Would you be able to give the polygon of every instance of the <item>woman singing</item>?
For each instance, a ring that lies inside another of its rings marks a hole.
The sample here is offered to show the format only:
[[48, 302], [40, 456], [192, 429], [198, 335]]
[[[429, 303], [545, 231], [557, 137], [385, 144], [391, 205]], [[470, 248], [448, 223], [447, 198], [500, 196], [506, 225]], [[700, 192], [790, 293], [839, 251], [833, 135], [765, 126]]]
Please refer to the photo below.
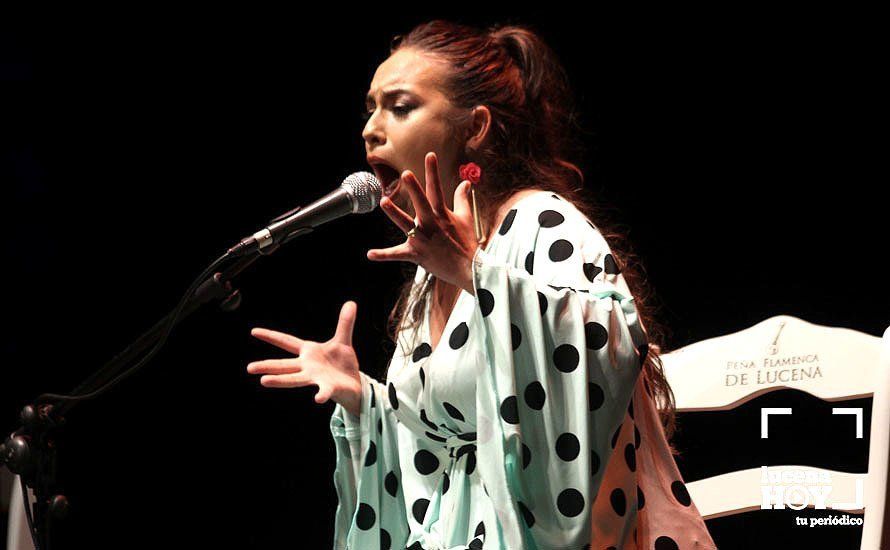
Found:
[[656, 325], [641, 301], [646, 289], [630, 258], [611, 249], [592, 204], [583, 197], [583, 176], [571, 159], [577, 153], [573, 104], [566, 76], [554, 54], [533, 31], [513, 25], [485, 30], [434, 20], [394, 40], [390, 56], [376, 70], [367, 97], [368, 120], [363, 132], [368, 161], [386, 189], [380, 208], [407, 237], [399, 246], [367, 252], [369, 260], [410, 262], [417, 266], [413, 280], [408, 280], [390, 318], [396, 347], [383, 383], [361, 372], [351, 341], [357, 304], [344, 303], [334, 338], [321, 344], [266, 329], [253, 329], [254, 336], [296, 354], [297, 358], [257, 361], [247, 367], [268, 387], [318, 386], [316, 402], [336, 401], [330, 425], [337, 455], [334, 480], [338, 498], [334, 545], [335, 549], [526, 549], [639, 548], [663, 550], [715, 547], [676, 467], [667, 439], [672, 421], [672, 396], [660, 367]]

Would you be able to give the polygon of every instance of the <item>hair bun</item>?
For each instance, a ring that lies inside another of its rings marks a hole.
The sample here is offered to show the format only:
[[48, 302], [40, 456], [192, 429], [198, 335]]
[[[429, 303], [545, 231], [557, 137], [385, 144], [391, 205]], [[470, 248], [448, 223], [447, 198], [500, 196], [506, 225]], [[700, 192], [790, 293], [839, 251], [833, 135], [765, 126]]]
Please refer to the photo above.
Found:
[[553, 83], [549, 77], [552, 70], [560, 66], [552, 51], [534, 31], [518, 25], [507, 25], [490, 28], [489, 35], [493, 42], [505, 50], [521, 72], [527, 99], [536, 102], [546, 83]]
[[524, 67], [528, 58], [523, 50], [524, 42], [527, 42], [529, 35], [528, 31], [520, 27], [513, 25], [494, 27], [489, 30], [489, 36], [494, 43], [501, 47], [518, 63]]

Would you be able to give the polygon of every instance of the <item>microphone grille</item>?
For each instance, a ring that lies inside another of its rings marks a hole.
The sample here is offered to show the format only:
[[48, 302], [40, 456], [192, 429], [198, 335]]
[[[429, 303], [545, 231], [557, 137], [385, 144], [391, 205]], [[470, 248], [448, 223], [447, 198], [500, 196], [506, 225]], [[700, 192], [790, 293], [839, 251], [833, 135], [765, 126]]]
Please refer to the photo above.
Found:
[[379, 204], [382, 194], [382, 188], [377, 178], [370, 172], [363, 171], [351, 174], [342, 182], [341, 187], [345, 187], [353, 198], [353, 213], [366, 213], [375, 209]]

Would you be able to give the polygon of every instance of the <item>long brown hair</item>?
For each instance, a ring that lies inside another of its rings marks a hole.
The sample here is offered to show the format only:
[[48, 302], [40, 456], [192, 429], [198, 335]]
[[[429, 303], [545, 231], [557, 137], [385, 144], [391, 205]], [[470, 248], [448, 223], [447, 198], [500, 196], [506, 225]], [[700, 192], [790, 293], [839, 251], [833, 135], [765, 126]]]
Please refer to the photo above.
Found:
[[[609, 220], [608, 207], [588, 197], [583, 174], [575, 160], [584, 154], [579, 138], [580, 127], [572, 91], [565, 71], [551, 48], [529, 27], [517, 25], [497, 26], [483, 29], [441, 20], [434, 20], [417, 26], [407, 34], [393, 37], [390, 54], [401, 48], [412, 48], [446, 61], [450, 69], [443, 85], [444, 91], [455, 105], [469, 112], [476, 105], [486, 105], [491, 112], [492, 124], [484, 143], [479, 149], [465, 151], [463, 162], [473, 161], [482, 167], [483, 180], [476, 192], [484, 227], [490, 227], [498, 207], [520, 189], [535, 188], [553, 191], [570, 201], [591, 220], [606, 240], [635, 301], [636, 309], [648, 336], [649, 348], [642, 370], [645, 386], [659, 405], [662, 423], [669, 438], [673, 434], [675, 410], [673, 394], [666, 380], [659, 354], [666, 337], [666, 329], [655, 318], [654, 295], [646, 280], [644, 267], [631, 249], [625, 230]], [[389, 316], [387, 334], [396, 342], [400, 328], [417, 327], [436, 278], [428, 273], [413, 295], [414, 279], [408, 277]], [[457, 137], [467, 130], [464, 121], [455, 121], [452, 126]]]

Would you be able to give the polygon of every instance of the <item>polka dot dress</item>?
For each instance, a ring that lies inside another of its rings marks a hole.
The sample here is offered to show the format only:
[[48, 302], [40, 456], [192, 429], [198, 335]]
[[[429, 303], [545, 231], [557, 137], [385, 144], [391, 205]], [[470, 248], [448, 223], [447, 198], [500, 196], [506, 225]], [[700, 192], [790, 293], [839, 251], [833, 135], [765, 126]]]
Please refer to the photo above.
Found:
[[[690, 499], [666, 443], [651, 396], [644, 391], [639, 369], [648, 346], [629, 291], [602, 235], [572, 203], [548, 191], [539, 191], [517, 201], [485, 249], [478, 249], [472, 263], [475, 295], [462, 291], [435, 348], [431, 344], [428, 306], [417, 329], [403, 328], [384, 383], [361, 373], [363, 397], [360, 417], [336, 404], [330, 424], [337, 455], [334, 482], [339, 501], [335, 519], [334, 549], [454, 550], [459, 549], [716, 548]], [[427, 273], [418, 265], [415, 286], [424, 282]]]

